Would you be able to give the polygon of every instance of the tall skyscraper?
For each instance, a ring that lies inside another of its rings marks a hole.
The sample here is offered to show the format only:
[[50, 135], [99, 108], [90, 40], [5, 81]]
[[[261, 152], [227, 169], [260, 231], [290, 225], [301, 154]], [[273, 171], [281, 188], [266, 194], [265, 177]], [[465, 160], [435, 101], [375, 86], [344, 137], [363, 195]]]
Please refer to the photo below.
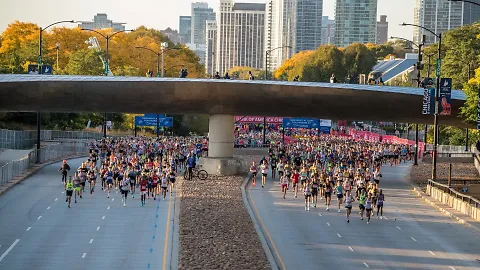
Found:
[[377, 8], [377, 0], [337, 0], [335, 10], [335, 46], [344, 47], [352, 43], [376, 43], [376, 30]]
[[84, 29], [88, 29], [93, 30], [97, 29], [112, 28], [114, 32], [119, 31], [124, 31], [125, 29], [124, 23], [113, 22], [112, 20], [108, 20], [107, 15], [108, 14], [102, 13], [97, 13], [94, 17], [93, 21], [78, 21], [78, 27]]
[[[474, 5], [462, 2], [455, 2], [444, 0], [417, 0], [414, 10], [414, 24], [420, 25], [438, 34], [460, 27], [466, 24], [470, 24], [479, 19], [480, 15], [479, 11], [479, 7], [471, 7]], [[429, 32], [417, 27], [413, 27], [414, 38], [413, 36], [414, 42], [418, 44], [421, 40], [422, 35], [426, 35], [425, 44], [431, 44], [437, 42], [437, 37]]]
[[206, 21], [206, 55], [205, 66], [206, 74], [209, 75], [214, 75], [216, 71], [215, 69], [216, 61], [216, 55], [217, 33], [217, 24], [215, 20], [210, 20]]
[[[265, 51], [275, 50], [271, 51], [268, 56], [268, 64], [269, 70], [273, 70], [279, 67], [287, 59], [293, 55], [295, 23], [294, 0], [271, 0], [267, 1], [266, 10], [265, 41]], [[277, 49], [274, 48], [284, 47], [285, 48]], [[291, 48], [285, 47], [290, 46]]]
[[335, 25], [335, 20], [331, 20], [328, 16], [323, 16], [322, 19], [322, 40], [321, 44], [332, 44], [334, 43]]
[[223, 74], [227, 70], [235, 66], [246, 66], [259, 69], [264, 67], [264, 59], [265, 21], [265, 4], [253, 3], [236, 3], [231, 0], [220, 0], [219, 12], [217, 14], [217, 29], [216, 70]]
[[180, 43], [184, 44], [191, 43], [191, 16], [180, 16], [179, 19], [179, 29], [180, 39]]
[[295, 53], [305, 50], [314, 50], [322, 43], [321, 38], [323, 7], [323, 0], [295, 0], [294, 4], [296, 21], [295, 22], [295, 38], [294, 49]]
[[199, 56], [201, 63], [205, 63], [205, 59], [206, 49], [205, 47], [206, 43], [206, 20], [215, 20], [215, 14], [213, 11], [213, 9], [208, 7], [208, 3], [202, 2], [197, 2], [191, 4], [191, 42], [194, 46], [196, 54]]
[[385, 15], [380, 15], [380, 21], [377, 21], [376, 36], [376, 44], [385, 44], [388, 40], [389, 36], [388, 35], [388, 27], [387, 16]]

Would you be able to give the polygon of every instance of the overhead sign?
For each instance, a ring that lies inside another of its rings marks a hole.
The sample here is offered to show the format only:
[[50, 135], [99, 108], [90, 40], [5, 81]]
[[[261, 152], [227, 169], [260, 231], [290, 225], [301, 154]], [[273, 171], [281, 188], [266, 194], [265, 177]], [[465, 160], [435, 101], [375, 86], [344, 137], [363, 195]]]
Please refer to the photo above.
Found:
[[430, 115], [434, 114], [435, 100], [435, 88], [425, 88], [424, 90], [423, 105], [422, 110], [422, 114], [426, 115]]
[[165, 114], [144, 114], [144, 117], [149, 118], [156, 118], [157, 116], [161, 118], [163, 117], [167, 117], [166, 116]]
[[440, 102], [438, 110], [439, 115], [451, 115], [451, 97], [452, 83], [452, 79], [450, 78], [441, 78], [440, 83], [440, 93], [439, 91], [440, 98]]
[[[154, 128], [157, 124], [157, 117], [152, 118], [152, 117], [139, 116], [135, 116], [135, 125], [138, 126], [154, 126]], [[160, 117], [162, 118], [158, 118], [159, 126], [162, 127], [172, 127], [173, 125], [173, 117]]]
[[283, 118], [283, 126], [286, 128], [318, 128], [320, 127], [320, 123], [319, 119], [307, 118]]

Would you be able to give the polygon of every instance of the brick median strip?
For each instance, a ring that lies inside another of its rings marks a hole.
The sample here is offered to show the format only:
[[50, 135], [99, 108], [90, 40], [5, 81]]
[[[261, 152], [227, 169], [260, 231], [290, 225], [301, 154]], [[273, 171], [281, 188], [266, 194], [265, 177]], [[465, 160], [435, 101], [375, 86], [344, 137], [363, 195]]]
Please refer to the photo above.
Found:
[[179, 259], [178, 269], [271, 269], [249, 214], [244, 204], [240, 187], [244, 181], [244, 177], [234, 176], [210, 176], [207, 180], [183, 181], [181, 189], [180, 226], [179, 236], [180, 240]]
[[12, 188], [26, 179], [33, 175], [45, 166], [48, 165], [58, 162], [59, 162], [65, 159], [73, 159], [77, 158], [86, 157], [88, 156], [87, 152], [86, 154], [76, 155], [72, 155], [61, 157], [54, 159], [48, 160], [40, 164], [36, 164], [22, 173], [14, 177], [4, 185], [0, 185], [0, 196], [2, 195]]

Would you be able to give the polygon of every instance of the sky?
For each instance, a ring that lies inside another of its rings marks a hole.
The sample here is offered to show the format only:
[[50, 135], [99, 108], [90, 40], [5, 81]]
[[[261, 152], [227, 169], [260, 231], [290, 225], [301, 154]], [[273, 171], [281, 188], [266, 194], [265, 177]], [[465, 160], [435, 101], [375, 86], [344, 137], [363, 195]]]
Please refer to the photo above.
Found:
[[[139, 26], [143, 25], [149, 28], [164, 29], [168, 27], [178, 29], [179, 15], [190, 15], [190, 6], [193, 1], [189, 0], [140, 0], [136, 1], [122, 0], [27, 0], [19, 1], [5, 0], [0, 0], [0, 34], [7, 28], [8, 24], [16, 20], [35, 23], [44, 27], [54, 22], [64, 20], [91, 21], [96, 13], [107, 13], [108, 18], [116, 22], [125, 22], [128, 29], [133, 29]], [[409, 27], [403, 27], [399, 26], [402, 22], [413, 23], [413, 11], [415, 0], [378, 0], [378, 16], [386, 14], [389, 25], [389, 36], [397, 36], [409, 39], [413, 38], [413, 29]], [[334, 12], [335, 0], [323, 0], [323, 15], [334, 18]], [[217, 11], [218, 0], [202, 0], [208, 2], [210, 7]], [[265, 0], [238, 0], [238, 2], [265, 2]]]

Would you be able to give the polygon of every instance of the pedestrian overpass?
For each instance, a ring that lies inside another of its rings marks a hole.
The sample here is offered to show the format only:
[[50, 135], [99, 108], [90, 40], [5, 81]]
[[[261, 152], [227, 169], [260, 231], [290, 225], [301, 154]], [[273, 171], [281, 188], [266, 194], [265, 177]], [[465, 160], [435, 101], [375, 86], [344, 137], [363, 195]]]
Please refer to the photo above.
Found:
[[[423, 89], [418, 88], [308, 82], [260, 81], [130, 77], [31, 75], [0, 75], [0, 111], [32, 112], [36, 111], [53, 112], [94, 112], [196, 114], [210, 114], [209, 130], [210, 134], [209, 156], [215, 158], [230, 158], [233, 154], [233, 115], [260, 115], [284, 117], [308, 117], [338, 120], [355, 120], [429, 124], [433, 124], [433, 115], [422, 115]], [[466, 99], [464, 91], [452, 90], [452, 116], [439, 116], [439, 124], [463, 127], [468, 126], [457, 116]]]

